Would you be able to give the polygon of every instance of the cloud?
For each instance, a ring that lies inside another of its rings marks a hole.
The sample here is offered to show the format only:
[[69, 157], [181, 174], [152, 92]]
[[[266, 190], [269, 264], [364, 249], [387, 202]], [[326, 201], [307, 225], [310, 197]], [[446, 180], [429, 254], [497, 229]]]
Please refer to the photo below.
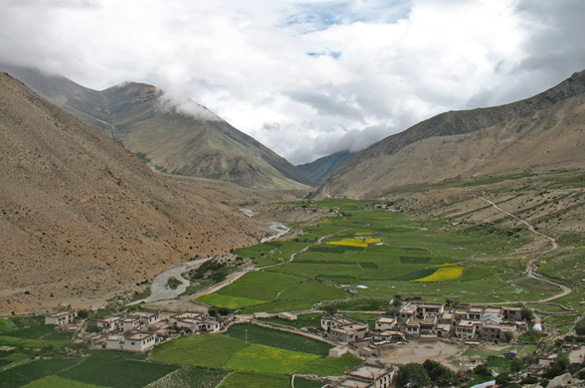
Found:
[[124, 81], [148, 82], [160, 87], [175, 104], [200, 113], [201, 104], [295, 163], [302, 163], [342, 149], [356, 150], [443, 111], [506, 103], [542, 91], [585, 67], [585, 53], [582, 49], [584, 3], [580, 0], [547, 1], [543, 0], [400, 0], [292, 0], [243, 2], [238, 0], [201, 0], [194, 2], [175, 0], [124, 1], [108, 0], [0, 0], [0, 62], [35, 66], [64, 75], [86, 86], [102, 89]]

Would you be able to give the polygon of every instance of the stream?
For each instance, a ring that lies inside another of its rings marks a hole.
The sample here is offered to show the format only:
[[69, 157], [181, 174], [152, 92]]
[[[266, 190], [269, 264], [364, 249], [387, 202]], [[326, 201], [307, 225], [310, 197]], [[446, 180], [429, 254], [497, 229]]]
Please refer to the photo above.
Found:
[[[177, 297], [186, 290], [190, 284], [189, 280], [182, 277], [183, 273], [213, 258], [214, 257], [208, 257], [187, 262], [173, 268], [164, 271], [153, 280], [151, 287], [151, 294], [149, 297], [129, 303], [128, 305], [135, 305], [144, 302], [146, 303], [172, 299]], [[290, 231], [290, 228], [279, 222], [272, 222], [268, 228], [276, 234], [261, 239], [261, 244], [279, 238]], [[172, 289], [167, 286], [168, 282], [172, 276], [182, 283], [176, 289]]]
[[[183, 293], [190, 284], [189, 280], [182, 277], [181, 274], [213, 258], [212, 257], [208, 257], [187, 262], [173, 268], [164, 271], [153, 280], [151, 287], [151, 294], [149, 297], [129, 303], [128, 305], [133, 305], [145, 302], [145, 303], [171, 299], [178, 297], [182, 293]], [[167, 286], [168, 280], [172, 277], [178, 279], [181, 283], [176, 289], [172, 289]]]
[[290, 231], [290, 228], [289, 228], [283, 224], [278, 222], [272, 222], [270, 226], [269, 225], [269, 229], [275, 232], [275, 234], [261, 239], [261, 243], [263, 243], [271, 241], [281, 237], [282, 236]]

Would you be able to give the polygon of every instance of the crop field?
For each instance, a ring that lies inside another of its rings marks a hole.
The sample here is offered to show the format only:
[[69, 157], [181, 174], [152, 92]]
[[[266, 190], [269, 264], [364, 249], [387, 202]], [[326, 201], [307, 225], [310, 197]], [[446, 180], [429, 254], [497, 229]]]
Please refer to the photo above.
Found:
[[361, 364], [361, 361], [348, 354], [346, 354], [338, 358], [321, 358], [303, 367], [296, 372], [300, 374], [314, 374], [320, 376], [337, 376], [341, 375], [346, 371], [351, 369]]
[[62, 357], [58, 356], [54, 358], [35, 360], [18, 365], [0, 372], [0, 388], [8, 388], [25, 386], [34, 388], [55, 387], [85, 388], [98, 387], [121, 388], [125, 387], [132, 388], [143, 387], [159, 379], [176, 370], [179, 366], [142, 361], [132, 358], [136, 355], [116, 352], [96, 352], [86, 357]]
[[24, 386], [26, 388], [53, 388], [57, 387], [62, 388], [101, 388], [101, 386], [96, 385], [92, 384], [88, 384], [64, 378], [57, 376], [53, 375], [42, 378]]
[[244, 341], [220, 335], [200, 335], [194, 336], [183, 337], [173, 341], [165, 343], [154, 348], [151, 355], [151, 359], [155, 361], [172, 364], [216, 368], [220, 368], [224, 366], [232, 356], [245, 347]]
[[[216, 374], [220, 371], [230, 373], [220, 387], [228, 387], [265, 386], [273, 387], [290, 386], [290, 374], [306, 369], [324, 375], [333, 371], [340, 374], [361, 362], [348, 355], [337, 359], [326, 358], [330, 345], [295, 334], [247, 324], [232, 325], [226, 334], [205, 334], [180, 338], [163, 344], [154, 348], [150, 355], [150, 359], [161, 365], [180, 365], [192, 368], [204, 368]], [[174, 375], [184, 372], [178, 371], [162, 379], [160, 384], [172, 379]]]
[[[524, 271], [528, 258], [521, 256], [517, 250], [532, 240], [530, 232], [487, 224], [479, 224], [452, 231], [440, 219], [414, 220], [404, 214], [369, 208], [367, 202], [332, 199], [314, 203], [304, 202], [307, 207], [336, 208], [342, 216], [329, 218], [315, 225], [299, 226], [306, 233], [290, 241], [271, 242], [236, 251], [240, 256], [256, 258], [256, 265], [265, 269], [248, 274], [214, 294], [199, 298], [203, 302], [219, 306], [238, 307], [245, 313], [259, 312], [300, 311], [322, 302], [326, 305], [335, 301], [351, 299], [359, 306], [361, 299], [388, 300], [397, 294], [404, 297], [417, 296], [433, 302], [443, 302], [447, 299], [470, 303], [538, 300], [557, 294], [559, 289], [539, 281], [525, 278]], [[220, 295], [248, 299], [242, 300], [221, 299]], [[289, 256], [296, 252], [294, 260], [289, 263]]]
[[225, 335], [242, 340], [246, 339], [251, 342], [276, 347], [287, 350], [296, 351], [326, 356], [331, 346], [323, 342], [294, 334], [250, 324], [240, 324], [236, 325], [232, 325]]
[[218, 386], [223, 379], [227, 376], [229, 372], [224, 370], [208, 368], [188, 367], [183, 367], [169, 374], [155, 382], [148, 385], [148, 388], [184, 388], [188, 387], [209, 388], [214, 388]]
[[281, 311], [291, 306], [298, 310], [308, 309], [314, 304], [323, 300], [331, 300], [347, 298], [348, 294], [335, 286], [297, 276], [274, 272], [265, 271], [249, 272], [234, 283], [223, 288], [217, 292], [199, 297], [198, 301], [211, 305], [234, 308], [244, 308], [244, 311], [252, 312], [257, 311]]
[[248, 372], [235, 372], [230, 374], [220, 386], [219, 388], [256, 388], [260, 387], [281, 388], [290, 388], [290, 378], [285, 375]]
[[251, 344], [234, 355], [225, 366], [229, 369], [252, 371], [266, 373], [287, 374], [308, 363], [321, 357], [320, 356], [301, 352], [297, 352], [269, 346], [257, 344]]

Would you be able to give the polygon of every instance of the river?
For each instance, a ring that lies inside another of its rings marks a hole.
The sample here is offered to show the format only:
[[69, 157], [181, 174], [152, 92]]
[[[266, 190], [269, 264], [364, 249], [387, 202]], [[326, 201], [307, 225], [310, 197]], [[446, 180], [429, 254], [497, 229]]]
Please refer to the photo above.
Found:
[[[135, 305], [144, 302], [146, 303], [172, 299], [177, 297], [186, 290], [186, 289], [190, 284], [189, 280], [182, 277], [182, 273], [183, 273], [213, 258], [214, 257], [208, 257], [187, 262], [173, 268], [164, 271], [153, 280], [151, 287], [151, 294], [149, 297], [129, 303], [128, 305]], [[268, 228], [276, 233], [272, 235], [261, 239], [261, 244], [279, 238], [290, 231], [290, 228], [286, 227], [284, 224], [276, 222], [272, 222]], [[172, 276], [182, 283], [175, 289], [172, 289], [167, 286], [168, 281]]]

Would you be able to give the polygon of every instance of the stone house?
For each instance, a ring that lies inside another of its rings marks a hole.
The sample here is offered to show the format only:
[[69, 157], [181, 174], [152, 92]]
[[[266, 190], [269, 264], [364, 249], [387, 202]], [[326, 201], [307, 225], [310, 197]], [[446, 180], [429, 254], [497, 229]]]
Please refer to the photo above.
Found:
[[338, 382], [333, 384], [328, 384], [323, 388], [387, 388], [391, 386], [391, 382], [395, 372], [395, 369], [376, 362], [367, 362], [345, 373], [345, 377]]
[[156, 344], [156, 333], [144, 332], [129, 332], [128, 333], [117, 335], [113, 335], [106, 338], [105, 349], [141, 352], [149, 350]]
[[120, 324], [121, 317], [117, 316], [109, 316], [111, 317], [106, 317], [101, 319], [97, 321], [97, 327], [99, 332], [109, 333], [121, 330], [121, 322]]
[[45, 316], [45, 325], [58, 325], [60, 326], [69, 324], [74, 322], [78, 314], [74, 311], [63, 311], [51, 314]]
[[375, 329], [380, 330], [393, 330], [397, 325], [397, 320], [394, 318], [380, 316], [376, 321], [375, 325]]

